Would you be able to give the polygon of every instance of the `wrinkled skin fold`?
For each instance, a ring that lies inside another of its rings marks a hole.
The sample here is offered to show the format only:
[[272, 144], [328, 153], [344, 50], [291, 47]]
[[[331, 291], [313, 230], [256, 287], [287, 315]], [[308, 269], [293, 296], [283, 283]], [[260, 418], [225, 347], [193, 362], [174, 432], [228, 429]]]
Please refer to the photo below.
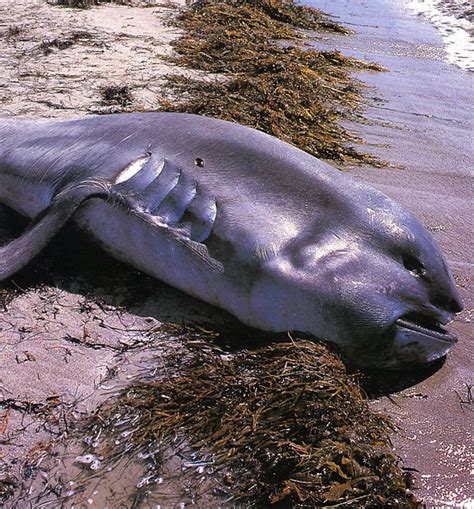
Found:
[[141, 113], [91, 117], [66, 121], [0, 120], [0, 202], [33, 220], [24, 235], [0, 248], [0, 281], [8, 278], [31, 260], [70, 217], [112, 255], [200, 299], [230, 311], [247, 325], [271, 332], [300, 331], [339, 345], [344, 355], [362, 367], [404, 368], [413, 363], [427, 363], [445, 355], [457, 340], [443, 328], [463, 306], [443, 256], [429, 232], [409, 212], [383, 194], [355, 180], [302, 151], [264, 133], [232, 123], [191, 115], [171, 113]]

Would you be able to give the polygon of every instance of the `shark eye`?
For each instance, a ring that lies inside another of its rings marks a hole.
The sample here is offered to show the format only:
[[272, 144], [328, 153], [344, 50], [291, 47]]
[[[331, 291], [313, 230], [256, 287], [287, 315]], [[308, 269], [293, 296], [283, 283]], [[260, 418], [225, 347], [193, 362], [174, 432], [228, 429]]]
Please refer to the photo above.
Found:
[[426, 270], [422, 263], [418, 259], [411, 255], [402, 255], [402, 261], [404, 266], [413, 276], [420, 277], [426, 275]]

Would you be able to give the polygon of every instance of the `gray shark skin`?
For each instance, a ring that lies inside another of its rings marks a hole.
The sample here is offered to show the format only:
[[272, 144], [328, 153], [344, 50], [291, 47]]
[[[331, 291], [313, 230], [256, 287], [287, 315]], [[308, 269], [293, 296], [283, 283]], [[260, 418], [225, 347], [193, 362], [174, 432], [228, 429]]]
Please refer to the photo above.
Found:
[[443, 328], [463, 307], [445, 260], [429, 232], [408, 212], [385, 195], [357, 181], [291, 145], [253, 129], [236, 124], [193, 115], [170, 113], [135, 113], [93, 117], [64, 121], [0, 119], [0, 202], [33, 220], [23, 235], [0, 248], [0, 280], [5, 280], [29, 262], [71, 217], [110, 254], [163, 281], [209, 303], [228, 310], [247, 325], [267, 331], [299, 331], [338, 345], [345, 356], [360, 366], [395, 369], [432, 361], [445, 355], [457, 339]]

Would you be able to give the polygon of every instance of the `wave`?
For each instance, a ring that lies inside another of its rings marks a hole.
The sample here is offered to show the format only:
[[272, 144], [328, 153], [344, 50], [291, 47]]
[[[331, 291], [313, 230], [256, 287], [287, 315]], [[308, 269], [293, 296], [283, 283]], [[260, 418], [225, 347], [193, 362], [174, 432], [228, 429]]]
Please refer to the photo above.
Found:
[[404, 4], [407, 10], [417, 15], [422, 15], [430, 20], [436, 27], [440, 33], [443, 39], [448, 61], [466, 70], [474, 71], [474, 3], [470, 0], [406, 0]]

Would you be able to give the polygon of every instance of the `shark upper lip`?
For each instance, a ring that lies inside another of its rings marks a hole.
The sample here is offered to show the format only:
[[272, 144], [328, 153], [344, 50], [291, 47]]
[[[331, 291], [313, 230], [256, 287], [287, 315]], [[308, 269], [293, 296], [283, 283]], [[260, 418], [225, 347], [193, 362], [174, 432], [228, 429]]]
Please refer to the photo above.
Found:
[[450, 319], [444, 316], [434, 316], [419, 312], [411, 312], [400, 317], [396, 320], [394, 325], [423, 334], [437, 340], [449, 343], [453, 343], [457, 342], [457, 337], [446, 330], [441, 326], [445, 325], [451, 321]]

